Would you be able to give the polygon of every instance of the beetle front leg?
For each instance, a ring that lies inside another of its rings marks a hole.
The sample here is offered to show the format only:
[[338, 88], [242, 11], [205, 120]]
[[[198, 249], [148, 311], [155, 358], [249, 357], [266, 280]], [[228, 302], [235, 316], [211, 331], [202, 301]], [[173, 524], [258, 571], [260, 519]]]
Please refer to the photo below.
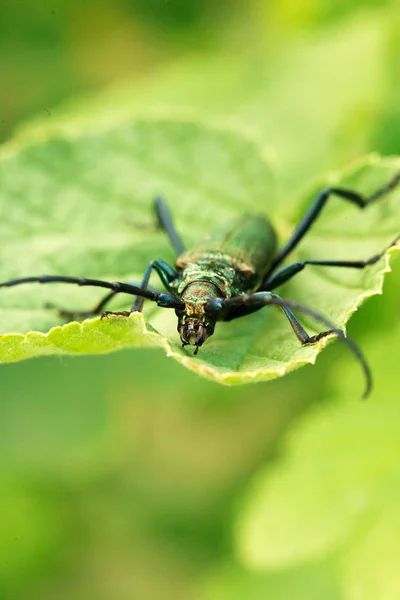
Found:
[[[165, 287], [169, 292], [171, 291], [170, 286], [172, 282], [176, 279], [178, 275], [176, 271], [165, 262], [162, 260], [156, 260], [150, 262], [146, 270], [140, 285], [141, 289], [148, 289], [149, 280], [153, 269], [156, 271]], [[143, 306], [144, 298], [137, 295], [131, 309], [131, 312], [141, 312]]]
[[366, 260], [350, 261], [319, 260], [309, 259], [295, 262], [285, 266], [273, 273], [270, 278], [263, 283], [263, 289], [268, 290], [272, 290], [282, 285], [288, 281], [298, 273], [302, 271], [307, 265], [321, 266], [326, 267], [337, 267], [359, 269], [363, 269], [370, 265], [374, 264], [380, 260], [390, 248], [396, 245], [400, 238], [399, 235], [393, 242], [381, 252]]
[[[296, 336], [303, 345], [315, 343], [331, 334], [335, 334], [348, 348], [358, 360], [363, 370], [366, 381], [366, 388], [363, 396], [364, 398], [368, 396], [372, 387], [372, 378], [370, 369], [366, 360], [361, 350], [354, 341], [346, 336], [341, 329], [335, 328], [335, 326], [331, 321], [312, 309], [293, 301], [283, 299], [272, 292], [259, 292], [249, 295], [242, 295], [226, 299], [210, 299], [206, 305], [206, 311], [217, 321], [229, 321], [249, 314], [257, 311], [268, 305], [277, 305], [281, 307], [289, 321]], [[306, 331], [299, 322], [291, 310], [298, 311], [308, 315], [325, 326], [327, 330], [310, 337]]]
[[300, 222], [295, 229], [288, 241], [275, 257], [267, 274], [260, 288], [265, 290], [265, 285], [271, 274], [276, 268], [291, 253], [301, 240], [307, 233], [317, 219], [330, 197], [336, 195], [342, 199], [357, 205], [359, 208], [363, 209], [372, 204], [389, 193], [400, 184], [400, 173], [397, 173], [390, 181], [368, 197], [348, 189], [336, 187], [330, 187], [325, 189], [320, 192]]
[[[288, 302], [284, 300], [278, 295], [271, 292], [259, 292], [254, 294], [235, 297], [223, 303], [228, 309], [223, 318], [224, 321], [228, 321], [248, 315], [259, 310], [269, 304], [277, 304], [282, 309], [290, 324], [297, 338], [303, 345], [308, 344], [314, 344], [324, 337], [338, 332], [338, 329], [333, 327], [313, 336], [309, 335], [295, 316], [291, 309], [287, 306]], [[322, 320], [327, 324], [327, 320], [321, 317]], [[309, 309], [315, 316], [317, 313]]]
[[[156, 271], [165, 287], [170, 293], [170, 284], [176, 279], [177, 275], [176, 271], [165, 262], [161, 260], [156, 260], [150, 262], [146, 270], [139, 288], [143, 290], [148, 290], [148, 286], [152, 270]], [[101, 314], [102, 318], [112, 316], [128, 317], [133, 312], [141, 312], [143, 307], [145, 297], [137, 295], [130, 311], [106, 311]], [[114, 294], [111, 294], [101, 303], [104, 307], [105, 302], [111, 299]]]
[[[86, 318], [100, 314], [102, 318], [112, 316], [127, 317], [133, 312], [141, 312], [145, 298], [137, 295], [130, 311], [102, 311], [106, 305], [118, 292], [113, 290], [103, 298], [91, 309], [87, 311], [70, 311], [62, 309], [57, 309], [60, 316], [70, 319], [77, 318]], [[155, 269], [166, 288], [170, 292], [170, 284], [178, 275], [168, 264], [161, 260], [151, 261], [146, 270], [143, 279], [140, 285], [140, 290], [148, 290], [148, 285], [152, 269]], [[47, 304], [46, 307], [50, 308], [54, 308], [53, 304]]]

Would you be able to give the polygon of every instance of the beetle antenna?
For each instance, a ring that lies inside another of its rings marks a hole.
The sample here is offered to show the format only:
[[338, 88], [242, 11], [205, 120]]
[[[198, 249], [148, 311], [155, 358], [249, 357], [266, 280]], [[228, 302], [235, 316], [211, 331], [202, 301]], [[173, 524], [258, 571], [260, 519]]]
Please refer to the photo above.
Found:
[[28, 277], [6, 281], [7, 282], [0, 283], [0, 287], [11, 287], [28, 283], [39, 283], [43, 284], [50, 283], [60, 283], [75, 284], [81, 286], [88, 286], [106, 288], [118, 293], [125, 293], [131, 295], [140, 296], [150, 300], [165, 308], [183, 309], [185, 305], [180, 299], [173, 295], [168, 293], [164, 293], [147, 289], [141, 288], [132, 284], [117, 282], [109, 282], [95, 279], [79, 278], [64, 276], [43, 275], [38, 277]]
[[[246, 307], [249, 309], [247, 314], [258, 310], [267, 305], [277, 305], [290, 311], [284, 311], [298, 339], [304, 344], [313, 343], [332, 333], [336, 334], [339, 339], [344, 342], [360, 364], [364, 374], [366, 382], [364, 393], [362, 397], [365, 398], [370, 394], [372, 387], [372, 376], [370, 368], [364, 355], [361, 349], [353, 339], [345, 335], [343, 331], [335, 326], [329, 319], [312, 309], [295, 301], [283, 299], [279, 296], [271, 292], [257, 292], [253, 294], [238, 296], [212, 303], [214, 306], [210, 305], [210, 309], [220, 314], [219, 320], [229, 320], [235, 317], [235, 310], [240, 311]], [[301, 312], [308, 315], [329, 329], [313, 337], [309, 336], [291, 312], [291, 310]], [[225, 318], [231, 313], [230, 319]]]

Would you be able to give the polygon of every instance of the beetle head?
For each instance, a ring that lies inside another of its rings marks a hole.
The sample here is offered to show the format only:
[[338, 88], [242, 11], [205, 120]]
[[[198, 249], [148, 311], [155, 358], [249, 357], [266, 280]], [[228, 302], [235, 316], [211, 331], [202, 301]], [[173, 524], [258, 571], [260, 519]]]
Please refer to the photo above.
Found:
[[208, 313], [205, 309], [206, 301], [203, 299], [185, 300], [185, 309], [176, 311], [178, 318], [178, 325], [177, 327], [183, 346], [190, 344], [196, 346], [194, 354], [197, 354], [199, 348], [214, 332], [216, 320], [212, 314]]

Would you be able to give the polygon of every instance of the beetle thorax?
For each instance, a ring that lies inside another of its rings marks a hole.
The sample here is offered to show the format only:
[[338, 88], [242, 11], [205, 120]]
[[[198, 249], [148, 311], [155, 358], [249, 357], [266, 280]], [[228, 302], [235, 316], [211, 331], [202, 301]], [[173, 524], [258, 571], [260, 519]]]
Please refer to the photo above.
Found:
[[[188, 262], [184, 267], [180, 277], [180, 282], [177, 291], [180, 297], [190, 286], [196, 295], [201, 292], [201, 289], [196, 290], [197, 284], [209, 282], [211, 287], [207, 290], [204, 287], [204, 291], [208, 293], [208, 296], [215, 297], [215, 292], [211, 288], [217, 288], [219, 297], [221, 295], [225, 297], [230, 295], [233, 282], [235, 278], [235, 270], [232, 264], [229, 264], [227, 260], [215, 260], [214, 257], [207, 256], [194, 262]], [[191, 286], [191, 284], [196, 284], [193, 288]]]

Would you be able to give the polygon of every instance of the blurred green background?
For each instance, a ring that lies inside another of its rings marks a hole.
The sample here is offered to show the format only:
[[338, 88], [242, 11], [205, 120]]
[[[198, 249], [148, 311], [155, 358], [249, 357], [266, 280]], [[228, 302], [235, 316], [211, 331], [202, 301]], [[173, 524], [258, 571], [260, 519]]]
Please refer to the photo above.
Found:
[[[329, 548], [311, 566], [298, 563], [253, 569], [253, 563], [236, 529], [250, 511], [254, 477], [261, 471], [268, 479], [269, 463], [283, 472], [291, 451], [281, 442], [313, 415], [312, 403], [326, 407], [356, 403], [361, 385], [357, 368], [337, 344], [323, 353], [315, 367], [307, 367], [272, 383], [229, 389], [196, 377], [157, 351], [125, 351], [108, 356], [76, 358], [46, 358], [0, 367], [0, 599], [148, 600], [165, 599], [218, 600], [236, 598], [398, 599], [399, 580], [381, 564], [373, 585], [363, 586], [364, 570], [360, 567], [356, 586], [343, 565], [349, 551], [345, 544]], [[396, 1], [252, 0], [153, 0], [9, 2], [0, 1], [0, 138], [3, 142], [13, 135], [34, 135], [38, 127], [74, 126], [76, 117], [94, 127], [108, 119], [146, 113], [188, 115], [242, 126], [258, 139], [275, 167], [278, 187], [290, 215], [299, 195], [327, 170], [338, 168], [366, 152], [399, 153], [400, 128], [399, 105], [399, 13]], [[384, 288], [384, 296], [371, 299], [352, 320], [349, 331], [370, 355], [376, 382], [373, 397], [359, 408], [365, 422], [374, 423], [377, 407], [398, 400], [395, 357], [399, 346], [399, 260]], [[357, 429], [346, 452], [362, 458], [365, 448]], [[387, 484], [374, 510], [379, 516], [393, 487]], [[400, 426], [400, 405], [393, 404], [392, 422]], [[329, 481], [330, 472], [321, 465], [320, 486]], [[400, 565], [400, 549], [394, 543], [390, 555]], [[296, 489], [289, 496], [296, 504]]]

